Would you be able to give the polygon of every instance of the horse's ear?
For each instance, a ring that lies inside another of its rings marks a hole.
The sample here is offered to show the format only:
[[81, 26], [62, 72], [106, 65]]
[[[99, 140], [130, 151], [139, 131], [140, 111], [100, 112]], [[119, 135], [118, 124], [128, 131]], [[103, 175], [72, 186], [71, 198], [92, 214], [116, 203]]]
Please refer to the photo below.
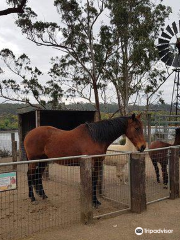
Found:
[[133, 113], [131, 119], [132, 117], [133, 122], [135, 119], [136, 118], [135, 113]]

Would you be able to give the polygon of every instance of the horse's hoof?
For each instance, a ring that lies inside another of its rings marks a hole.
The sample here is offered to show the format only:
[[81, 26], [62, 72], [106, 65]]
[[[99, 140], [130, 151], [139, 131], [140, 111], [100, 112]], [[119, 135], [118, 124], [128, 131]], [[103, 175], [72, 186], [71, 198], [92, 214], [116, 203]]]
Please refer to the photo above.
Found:
[[166, 185], [165, 184], [163, 188], [165, 189], [168, 189], [168, 186]]
[[35, 197], [31, 197], [31, 202], [34, 202], [36, 200]]
[[101, 205], [101, 201], [100, 203], [97, 199], [96, 201], [93, 201], [93, 207], [97, 208], [99, 208], [97, 207]]
[[48, 196], [44, 194], [42, 197], [43, 199], [47, 199], [48, 197]]

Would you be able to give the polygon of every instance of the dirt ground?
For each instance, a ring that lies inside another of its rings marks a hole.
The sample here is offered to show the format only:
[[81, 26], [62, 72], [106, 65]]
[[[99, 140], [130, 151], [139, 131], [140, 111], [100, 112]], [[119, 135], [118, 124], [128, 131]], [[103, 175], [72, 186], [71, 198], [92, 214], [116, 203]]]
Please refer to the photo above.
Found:
[[[102, 220], [97, 220], [92, 224], [87, 226], [78, 224], [64, 229], [53, 228], [38, 234], [36, 234], [30, 237], [21, 240], [102, 240], [134, 240], [138, 239], [147, 240], [180, 240], [180, 199], [176, 200], [166, 200], [148, 205], [146, 212], [140, 214], [126, 213], [120, 216], [114, 218]], [[160, 229], [173, 230], [173, 233], [144, 233], [140, 236], [135, 235], [135, 228], [140, 227], [153, 230], [156, 229]]]
[[[43, 181], [45, 191], [48, 196], [48, 200], [43, 200], [36, 196], [37, 200], [33, 205], [28, 198], [27, 169], [27, 165], [20, 165], [17, 169], [17, 175], [18, 183], [17, 190], [11, 191], [1, 192], [0, 197], [0, 240], [19, 239], [26, 236], [31, 236], [27, 240], [54, 240], [69, 239], [85, 240], [96, 239], [111, 240], [119, 239], [123, 240], [130, 239], [134, 240], [136, 236], [134, 231], [136, 227], [170, 229], [174, 229], [173, 235], [179, 233], [179, 238], [171, 238], [180, 240], [180, 230], [171, 226], [178, 226], [178, 222], [180, 210], [179, 206], [180, 200], [173, 201], [167, 200], [152, 205], [148, 205], [148, 211], [140, 215], [129, 213], [125, 213], [117, 218], [105, 220], [96, 220], [94, 224], [87, 226], [80, 225], [80, 193], [79, 189], [80, 183], [80, 176], [79, 167], [74, 167], [60, 166], [56, 164], [49, 164], [49, 180]], [[128, 208], [130, 201], [130, 190], [129, 183], [125, 184], [116, 177], [116, 170], [115, 166], [104, 166], [104, 187], [103, 198], [100, 199], [102, 204], [98, 209], [94, 209], [94, 216], [99, 216], [108, 213]], [[168, 190], [163, 188], [163, 184], [157, 184], [155, 177], [155, 173], [151, 162], [147, 158], [146, 163], [146, 190], [148, 202], [168, 196]], [[12, 167], [1, 167], [0, 172], [12, 171]], [[143, 239], [148, 239], [148, 233], [144, 236], [137, 236]], [[151, 233], [151, 239], [157, 239], [157, 233], [153, 238]], [[128, 167], [124, 172], [128, 176]], [[40, 232], [39, 234], [32, 236], [35, 232]], [[164, 237], [168, 234], [160, 234]], [[9, 159], [5, 159], [4, 162], [9, 161]], [[158, 238], [161, 239], [170, 239], [168, 238]]]

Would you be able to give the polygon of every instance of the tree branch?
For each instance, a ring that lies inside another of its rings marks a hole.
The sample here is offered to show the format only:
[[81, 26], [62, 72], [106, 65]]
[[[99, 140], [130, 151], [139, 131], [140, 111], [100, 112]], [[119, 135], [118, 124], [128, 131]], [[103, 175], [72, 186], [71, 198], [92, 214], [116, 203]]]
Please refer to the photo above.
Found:
[[20, 4], [16, 7], [10, 8], [4, 9], [6, 10], [1, 10], [0, 12], [0, 16], [7, 15], [14, 13], [23, 13], [24, 12], [24, 8], [26, 4], [27, 0], [22, 0], [21, 4]]

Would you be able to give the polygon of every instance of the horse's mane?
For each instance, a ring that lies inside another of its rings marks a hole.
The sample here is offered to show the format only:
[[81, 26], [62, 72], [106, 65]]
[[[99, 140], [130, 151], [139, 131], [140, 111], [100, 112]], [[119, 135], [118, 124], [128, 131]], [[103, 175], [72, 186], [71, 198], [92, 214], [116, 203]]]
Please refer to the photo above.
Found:
[[123, 134], [125, 134], [128, 123], [128, 119], [131, 117], [118, 117], [112, 119], [104, 120], [97, 122], [90, 123], [86, 123], [89, 133], [93, 140], [97, 142], [105, 142], [110, 143], [114, 141], [116, 139]]

